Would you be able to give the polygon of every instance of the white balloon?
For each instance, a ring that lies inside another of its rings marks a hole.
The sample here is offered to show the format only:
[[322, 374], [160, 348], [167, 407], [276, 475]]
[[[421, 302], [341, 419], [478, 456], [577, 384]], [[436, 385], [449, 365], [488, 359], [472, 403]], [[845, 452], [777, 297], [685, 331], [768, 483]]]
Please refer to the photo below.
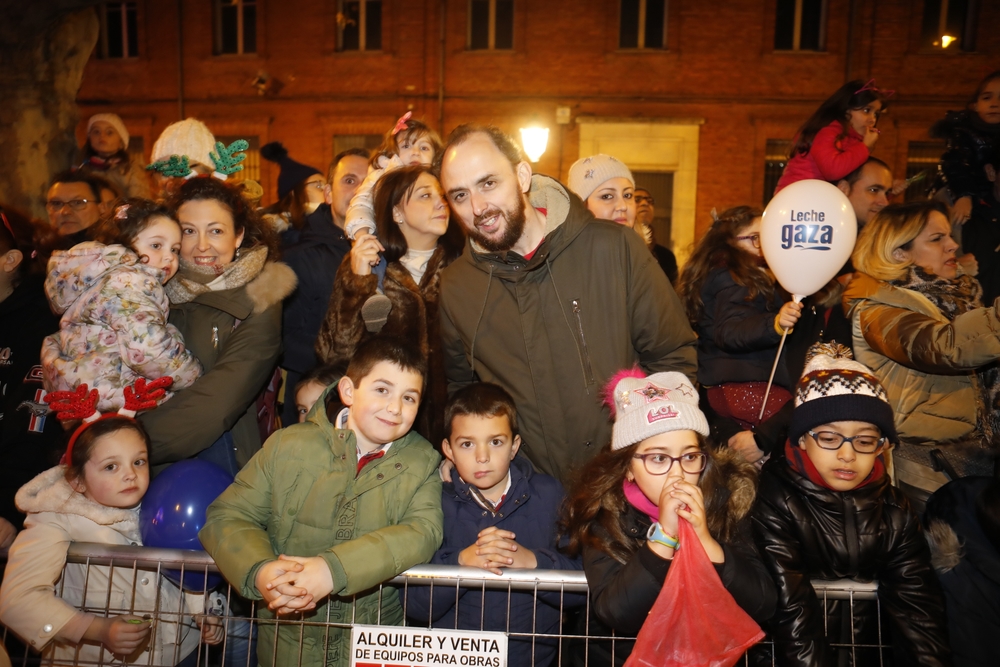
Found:
[[796, 302], [818, 291], [837, 275], [852, 254], [857, 236], [857, 221], [851, 202], [837, 187], [825, 181], [811, 179], [796, 182], [782, 189], [768, 204], [763, 215], [760, 234], [761, 248], [765, 259], [781, 286], [795, 297]]

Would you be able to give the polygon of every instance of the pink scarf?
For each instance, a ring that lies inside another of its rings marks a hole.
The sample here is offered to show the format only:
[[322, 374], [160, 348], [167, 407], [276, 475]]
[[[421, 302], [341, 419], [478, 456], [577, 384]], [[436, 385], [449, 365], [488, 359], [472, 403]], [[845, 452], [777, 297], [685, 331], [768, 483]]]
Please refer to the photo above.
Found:
[[657, 505], [650, 501], [634, 481], [631, 481], [626, 478], [623, 482], [623, 488], [625, 497], [629, 504], [649, 516], [653, 522], [659, 521], [659, 511]]

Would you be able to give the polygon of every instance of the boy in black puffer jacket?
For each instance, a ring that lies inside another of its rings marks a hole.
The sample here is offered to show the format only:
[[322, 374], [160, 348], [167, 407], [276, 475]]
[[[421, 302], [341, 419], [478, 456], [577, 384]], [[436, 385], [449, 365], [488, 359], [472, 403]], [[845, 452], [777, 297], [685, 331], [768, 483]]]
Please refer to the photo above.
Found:
[[[839, 605], [827, 602], [827, 615], [811, 584], [811, 578], [878, 581], [878, 597], [887, 626], [881, 640], [891, 644], [897, 665], [950, 666], [943, 596], [931, 567], [929, 553], [917, 519], [900, 490], [891, 486], [882, 455], [897, 438], [886, 392], [868, 368], [852, 360], [850, 350], [835, 344], [817, 344], [811, 351], [797, 389], [785, 456], [772, 459], [763, 469], [753, 519], [756, 544], [779, 589], [779, 603], [770, 626], [778, 665], [818, 667], [837, 664], [838, 658], [830, 643], [871, 644], [878, 642], [876, 606], [854, 601], [853, 635], [837, 637], [841, 621]], [[877, 649], [856, 649], [855, 665], [881, 664]]]

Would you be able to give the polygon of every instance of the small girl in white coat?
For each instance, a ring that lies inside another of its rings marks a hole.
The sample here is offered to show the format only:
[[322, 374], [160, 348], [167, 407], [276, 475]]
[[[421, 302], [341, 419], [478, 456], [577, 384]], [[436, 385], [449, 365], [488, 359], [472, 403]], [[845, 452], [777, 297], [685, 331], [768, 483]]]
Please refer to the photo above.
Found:
[[112, 659], [108, 652], [130, 663], [146, 665], [174, 665], [198, 647], [198, 624], [203, 624], [201, 635], [206, 643], [219, 643], [224, 633], [220, 623], [202, 615], [205, 596], [184, 593], [153, 570], [65, 563], [71, 542], [88, 542], [112, 545], [141, 545], [138, 507], [149, 485], [148, 437], [137, 420], [117, 415], [107, 415], [82, 427], [71, 437], [63, 464], [42, 473], [18, 491], [16, 505], [27, 514], [24, 528], [10, 549], [0, 593], [0, 621], [34, 649], [43, 652], [46, 665], [105, 664]]

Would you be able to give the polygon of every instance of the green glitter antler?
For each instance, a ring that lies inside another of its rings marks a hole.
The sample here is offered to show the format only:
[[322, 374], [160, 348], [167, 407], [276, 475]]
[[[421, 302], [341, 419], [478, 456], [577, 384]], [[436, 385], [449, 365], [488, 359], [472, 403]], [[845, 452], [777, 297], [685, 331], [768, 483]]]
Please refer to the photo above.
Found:
[[185, 178], [191, 174], [191, 170], [188, 156], [173, 155], [168, 158], [162, 159], [151, 164], [146, 167], [147, 170], [156, 171], [167, 177]]
[[216, 152], [210, 153], [210, 157], [214, 164], [216, 175], [224, 178], [244, 169], [244, 166], [240, 163], [244, 161], [247, 156], [242, 152], [249, 148], [249, 144], [246, 140], [240, 139], [235, 141], [227, 147], [221, 142], [216, 142]]

